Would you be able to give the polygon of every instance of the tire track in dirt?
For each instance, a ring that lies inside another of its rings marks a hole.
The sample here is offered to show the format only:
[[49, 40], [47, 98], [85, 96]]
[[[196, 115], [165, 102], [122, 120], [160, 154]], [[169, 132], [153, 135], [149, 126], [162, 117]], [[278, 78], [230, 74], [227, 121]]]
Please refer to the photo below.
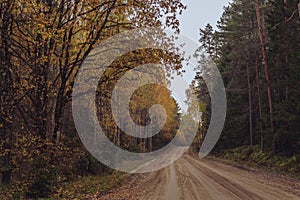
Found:
[[[212, 161], [196, 159], [188, 155], [185, 155], [175, 164], [179, 166], [176, 167], [178, 175], [184, 171], [186, 172], [185, 176], [189, 177], [188, 181], [192, 183], [187, 188], [185, 184], [179, 182], [179, 185], [184, 188], [181, 189], [182, 193], [183, 199], [243, 199], [254, 199], [261, 200], [268, 199], [281, 200], [296, 199], [300, 199], [300, 197], [290, 194], [286, 192], [254, 180], [254, 176], [252, 181], [247, 177], [243, 176], [238, 169], [228, 166], [226, 168], [219, 165], [215, 165]], [[198, 188], [198, 191], [194, 189], [194, 188]], [[179, 167], [183, 165], [185, 167]], [[189, 194], [195, 194], [192, 196]]]
[[[266, 176], [259, 171], [258, 174], [232, 166], [213, 161], [209, 159], [199, 159], [190, 155], [186, 154], [170, 166], [154, 172], [142, 174], [132, 174], [128, 180], [118, 187], [105, 194], [98, 195], [97, 198], [90, 199], [113, 200], [172, 200], [176, 199], [185, 200], [300, 200], [300, 185], [296, 180], [280, 179], [277, 177]], [[278, 187], [278, 180], [284, 180], [282, 184]], [[292, 189], [287, 185], [295, 185]]]
[[226, 178], [223, 177], [204, 168], [200, 167], [189, 161], [188, 164], [190, 171], [193, 173], [192, 176], [202, 180], [203, 184], [208, 186], [205, 187], [205, 188], [210, 197], [205, 197], [205, 199], [261, 199], [263, 198], [259, 198], [256, 194], [249, 191], [230, 181]]

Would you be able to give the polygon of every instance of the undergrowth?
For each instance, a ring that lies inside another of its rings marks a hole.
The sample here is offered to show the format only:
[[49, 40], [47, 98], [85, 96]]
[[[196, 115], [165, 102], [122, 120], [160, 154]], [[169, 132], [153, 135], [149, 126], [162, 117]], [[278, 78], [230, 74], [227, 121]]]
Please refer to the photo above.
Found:
[[[91, 175], [82, 177], [78, 177], [77, 179], [59, 184], [51, 187], [51, 192], [48, 198], [31, 198], [34, 199], [43, 199], [47, 200], [66, 199], [85, 199], [90, 197], [110, 190], [118, 185], [122, 182], [127, 178], [126, 174], [115, 171], [111, 174], [103, 176]], [[15, 188], [14, 186], [6, 187], [0, 187], [0, 199], [6, 200], [7, 199], [31, 199], [26, 196], [26, 188]]]
[[259, 146], [245, 146], [234, 149], [225, 151], [221, 154], [221, 158], [225, 158], [225, 159], [234, 161], [242, 164], [246, 164], [248, 166], [261, 168], [273, 171], [278, 173], [291, 175], [295, 177], [300, 178], [300, 155], [293, 155], [289, 157], [286, 156], [272, 155], [272, 153], [268, 152], [261, 151]]

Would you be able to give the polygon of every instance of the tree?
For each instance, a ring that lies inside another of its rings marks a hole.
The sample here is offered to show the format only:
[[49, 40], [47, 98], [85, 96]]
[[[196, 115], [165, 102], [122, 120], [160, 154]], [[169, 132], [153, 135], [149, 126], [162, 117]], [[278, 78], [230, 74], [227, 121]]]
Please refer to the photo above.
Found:
[[0, 109], [0, 135], [2, 142], [0, 146], [1, 150], [0, 158], [1, 158], [0, 164], [1, 163], [2, 172], [1, 176], [2, 178], [1, 183], [6, 184], [10, 184], [12, 170], [11, 167], [11, 154], [13, 142], [13, 134], [12, 129], [13, 125], [13, 117], [15, 114], [15, 108], [13, 99], [16, 94], [14, 89], [13, 80], [12, 61], [11, 57], [12, 57], [10, 49], [10, 39], [12, 36], [13, 29], [12, 31], [13, 16], [10, 13], [13, 7], [13, 2], [8, 1], [0, 3], [0, 24], [1, 28], [0, 37], [0, 62], [1, 66], [0, 71], [0, 92], [1, 96], [0, 101], [1, 108]]
[[268, 97], [269, 109], [270, 119], [271, 131], [273, 135], [272, 148], [272, 152], [274, 153], [276, 152], [275, 139], [274, 121], [273, 118], [273, 109], [272, 92], [272, 88], [270, 79], [269, 68], [269, 61], [267, 56], [265, 40], [265, 36], [263, 28], [263, 26], [261, 18], [259, 1], [257, 0], [255, 2], [256, 14], [259, 31], [260, 40], [261, 44], [263, 60], [264, 64], [265, 74], [267, 85]]
[[201, 51], [201, 49], [205, 50], [206, 53], [213, 59], [215, 59], [217, 56], [217, 46], [216, 34], [214, 34], [214, 32], [213, 27], [209, 24], [207, 24], [205, 28], [206, 29], [200, 29], [200, 37], [199, 41], [201, 44], [200, 49], [199, 47], [198, 51]]
[[269, 62], [272, 67], [270, 70], [270, 76], [273, 77], [274, 81], [272, 81], [273, 91], [273, 99], [275, 111], [274, 114], [274, 122], [276, 130], [275, 142], [277, 147], [276, 152], [284, 152], [290, 154], [295, 151], [290, 148], [291, 147], [295, 150], [298, 141], [294, 123], [296, 123], [297, 119], [297, 107], [294, 106], [298, 104], [294, 99], [299, 95], [298, 90], [297, 83], [299, 67], [296, 63], [299, 62], [299, 38], [296, 33], [299, 31], [299, 22], [297, 14], [297, 7], [298, 1], [294, 0], [295, 1], [270, 1], [266, 4], [268, 9], [265, 14], [266, 32], [269, 39], [267, 41]]
[[[0, 36], [1, 86], [0, 90], [1, 94], [0, 132], [1, 142], [1, 164], [2, 182], [22, 185], [27, 190], [33, 189], [38, 182], [43, 182], [41, 178], [49, 180], [51, 185], [60, 178], [71, 177], [81, 172], [78, 168], [83, 157], [87, 157], [86, 160], [92, 160], [80, 144], [71, 118], [66, 120], [71, 111], [70, 103], [72, 91], [75, 77], [83, 61], [96, 46], [107, 38], [126, 30], [147, 25], [152, 26], [162, 26], [164, 20], [175, 31], [179, 31], [179, 23], [177, 15], [186, 8], [180, 1], [150, 1], [94, 0], [90, 1], [84, 0], [57, 0], [53, 1], [45, 0], [15, 1], [0, 1], [0, 19], [1, 29]], [[70, 159], [64, 151], [77, 155]], [[62, 163], [71, 163], [67, 168], [58, 166]], [[161, 17], [163, 12], [168, 18]]]
[[[295, 64], [299, 61], [299, 38], [297, 34], [299, 31], [299, 20], [296, 14], [298, 10], [298, 1], [268, 1], [261, 5], [259, 1], [234, 0], [228, 7], [225, 7], [224, 12], [218, 23], [218, 30], [212, 32], [215, 41], [211, 42], [217, 51], [214, 61], [221, 72], [226, 87], [228, 107], [225, 126], [219, 142], [215, 150], [220, 152], [224, 149], [238, 147], [246, 145], [255, 145], [260, 143], [262, 151], [270, 151], [277, 154], [292, 155], [299, 152], [299, 139], [297, 120], [299, 121], [299, 112], [298, 107], [299, 103], [295, 101], [299, 96], [298, 79], [299, 81], [299, 65]], [[204, 60], [200, 53], [196, 52], [200, 61]], [[256, 137], [256, 132], [260, 132], [260, 137]], [[205, 63], [199, 62], [200, 66], [205, 66]], [[208, 49], [204, 49], [205, 53], [208, 54]], [[264, 73], [261, 73], [261, 69], [264, 69]], [[205, 91], [205, 87], [201, 90]]]

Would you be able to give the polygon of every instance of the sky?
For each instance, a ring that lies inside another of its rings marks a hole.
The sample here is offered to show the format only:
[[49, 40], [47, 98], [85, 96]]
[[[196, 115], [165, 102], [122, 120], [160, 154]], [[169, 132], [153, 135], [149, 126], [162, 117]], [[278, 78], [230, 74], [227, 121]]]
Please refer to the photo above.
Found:
[[183, 34], [189, 37], [194, 40], [198, 41], [199, 37], [199, 28], [203, 28], [205, 27], [207, 23], [209, 23], [214, 27], [216, 27], [216, 23], [220, 18], [222, 15], [223, 11], [223, 7], [228, 5], [231, 1], [229, 0], [182, 0], [183, 3], [188, 7], [179, 18], [180, 20], [181, 34]]
[[[188, 7], [179, 18], [180, 20], [180, 33], [185, 36], [189, 38], [198, 44], [199, 36], [199, 29], [205, 27], [209, 23], [216, 29], [217, 20], [218, 21], [222, 15], [223, 11], [223, 7], [229, 5], [230, 0], [181, 0]], [[186, 99], [185, 90], [188, 89], [189, 85], [193, 79], [195, 75], [194, 69], [190, 65], [184, 67], [185, 73], [183, 74], [183, 78], [175, 76], [171, 83], [170, 89], [171, 89], [173, 95], [183, 111], [186, 111], [187, 108], [184, 102]]]

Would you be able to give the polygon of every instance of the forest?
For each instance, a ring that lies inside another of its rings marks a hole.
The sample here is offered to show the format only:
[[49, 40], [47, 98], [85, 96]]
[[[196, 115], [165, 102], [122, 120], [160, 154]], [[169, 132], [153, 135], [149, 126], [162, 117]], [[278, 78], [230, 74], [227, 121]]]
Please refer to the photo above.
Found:
[[[216, 64], [222, 75], [226, 89], [227, 101], [227, 113], [225, 125], [220, 139], [214, 150], [216, 154], [220, 155], [225, 158], [271, 168], [275, 167], [298, 174], [299, 170], [300, 133], [299, 122], [300, 118], [299, 101], [299, 60], [300, 56], [299, 47], [300, 42], [299, 31], [299, 14], [300, 5], [298, 1], [268, 1], [267, 2], [235, 0], [229, 6], [224, 8], [223, 14], [218, 23], [216, 30], [209, 24], [199, 31], [200, 39], [200, 46], [195, 54], [199, 59], [199, 65], [209, 67], [211, 61]], [[201, 67], [191, 86], [196, 90], [199, 98], [206, 106], [203, 118], [205, 123], [199, 133], [203, 137], [208, 126], [210, 118], [210, 100], [205, 83], [201, 76]]]
[[[83, 146], [75, 127], [72, 114], [72, 93], [76, 76], [84, 61], [94, 48], [111, 36], [140, 27], [151, 27], [170, 28], [177, 33], [181, 32], [179, 16], [188, 8], [179, 0], [43, 0], [0, 0], [0, 106], [0, 199], [36, 199], [41, 198], [68, 199], [80, 198], [77, 193], [97, 193], [122, 182], [127, 176], [98, 162]], [[233, 0], [225, 9], [217, 25], [216, 31], [210, 23], [204, 28], [199, 27], [199, 47], [194, 55], [198, 59], [197, 74], [186, 93], [194, 91], [197, 97], [188, 109], [192, 111], [199, 106], [202, 113], [201, 124], [193, 144], [193, 149], [199, 150], [209, 124], [211, 115], [210, 99], [205, 82], [201, 77], [205, 67], [209, 67], [212, 63], [218, 67], [223, 78], [227, 97], [227, 113], [225, 125], [220, 138], [211, 155], [227, 159], [268, 168], [272, 166], [279, 170], [299, 177], [300, 171], [300, 35], [300, 2], [296, 0]], [[166, 109], [166, 123], [158, 135], [150, 138], [133, 138], [120, 129], [115, 121], [109, 104], [111, 100], [113, 87], [125, 72], [138, 66], [152, 62], [163, 64], [168, 72], [177, 72], [184, 73], [182, 57], [171, 53], [167, 53], [157, 49], [139, 49], [115, 60], [99, 81], [96, 101], [99, 124], [113, 143], [129, 151], [145, 153], [157, 150], [169, 143], [177, 134], [181, 134], [181, 141], [176, 142], [179, 146], [185, 143], [184, 134], [177, 131], [181, 119], [184, 118], [191, 123], [184, 125], [183, 132], [187, 132], [190, 127], [195, 125], [194, 116], [184, 114], [169, 90], [155, 84], [146, 85], [135, 91], [130, 100], [130, 113], [134, 123], [144, 127], [151, 121], [148, 111], [153, 104], [160, 104]], [[119, 93], [126, 93], [128, 89], [124, 88]], [[88, 182], [87, 189], [80, 186]], [[89, 105], [84, 105], [83, 109], [88, 109]], [[97, 183], [101, 189], [95, 189]], [[168, 79], [162, 75], [163, 81]]]
[[[226, 89], [228, 105], [226, 124], [216, 150], [220, 149], [233, 148], [245, 145], [259, 145], [261, 150], [269, 151], [274, 154], [289, 155], [299, 154], [299, 103], [298, 99], [299, 91], [299, 23], [299, 13], [297, 7], [298, 1], [269, 1], [262, 6], [257, 3], [248, 1], [234, 1], [230, 6], [226, 7], [223, 15], [218, 22], [218, 30], [214, 30], [209, 23], [204, 29], [200, 29], [200, 53], [203, 48], [207, 56], [199, 54], [201, 65], [209, 62], [210, 57], [221, 71]], [[200, 95], [206, 90], [200, 75], [194, 79]]]

